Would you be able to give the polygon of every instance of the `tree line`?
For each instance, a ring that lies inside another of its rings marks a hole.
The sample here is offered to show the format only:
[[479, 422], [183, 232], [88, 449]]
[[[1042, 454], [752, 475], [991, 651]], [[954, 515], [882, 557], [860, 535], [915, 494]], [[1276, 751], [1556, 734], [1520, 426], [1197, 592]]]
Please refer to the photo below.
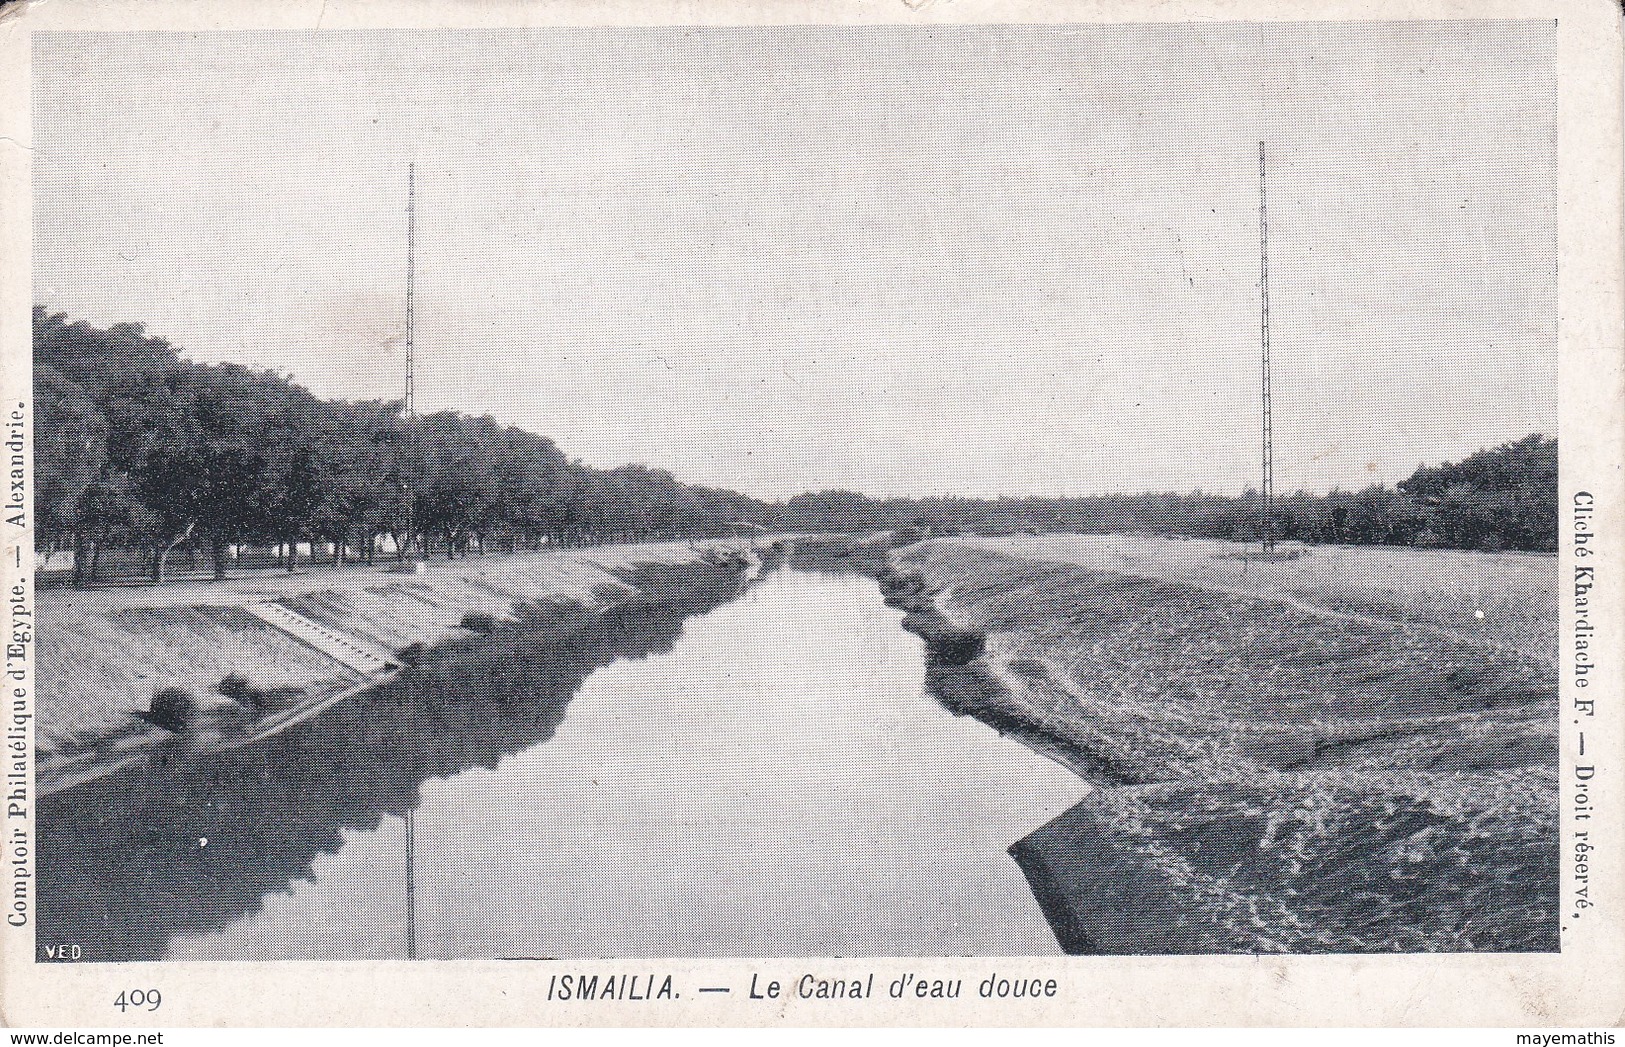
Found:
[[734, 492], [681, 483], [665, 472], [636, 465], [601, 471], [569, 458], [547, 438], [485, 417], [448, 411], [407, 419], [400, 401], [323, 400], [284, 376], [231, 364], [197, 364], [138, 324], [116, 324], [106, 330], [35, 307], [34, 337], [36, 529], [42, 548], [73, 548], [77, 582], [93, 581], [103, 547], [140, 547], [153, 580], [162, 580], [173, 549], [208, 547], [217, 577], [224, 575], [232, 545], [273, 542], [287, 549], [290, 568], [301, 541], [331, 543], [339, 560], [352, 548], [369, 560], [386, 535], [397, 554], [433, 548], [449, 557], [492, 548], [719, 535], [741, 522], [760, 523], [768, 506]]
[[[1271, 517], [1276, 537], [1312, 543], [1407, 545], [1501, 551], [1552, 552], [1557, 548], [1557, 440], [1534, 434], [1450, 463], [1421, 467], [1394, 487], [1378, 484], [1357, 492], [1337, 490], [1322, 495], [1300, 491], [1274, 499]], [[1063, 497], [874, 499], [841, 490], [791, 497], [776, 521], [787, 529], [852, 531], [886, 529], [938, 533], [959, 531], [980, 533], [1059, 532], [1104, 533], [1130, 531], [1240, 541], [1258, 541], [1263, 528], [1260, 497], [1251, 489], [1239, 497], [1200, 492]]]
[[[791, 531], [915, 530], [919, 532], [1139, 531], [1241, 540], [1256, 539], [1261, 523], [1256, 495], [1147, 494], [1070, 498], [874, 498], [842, 491], [798, 495], [781, 504], [677, 480], [665, 471], [634, 465], [604, 471], [571, 459], [548, 438], [492, 419], [448, 411], [407, 419], [400, 401], [323, 400], [283, 375], [232, 364], [199, 364], [134, 322], [103, 329], [34, 307], [35, 530], [41, 550], [73, 549], [76, 583], [95, 582], [104, 549], [140, 549], [150, 578], [162, 581], [173, 550], [208, 551], [217, 577], [223, 575], [237, 545], [275, 544], [292, 568], [301, 542], [330, 544], [333, 558], [372, 558], [380, 547], [457, 556], [497, 548], [724, 535], [742, 524]], [[1396, 486], [1320, 495], [1301, 492], [1276, 500], [1275, 534], [1311, 542], [1370, 543], [1551, 551], [1557, 540], [1557, 445], [1538, 434], [1448, 464], [1421, 468]]]

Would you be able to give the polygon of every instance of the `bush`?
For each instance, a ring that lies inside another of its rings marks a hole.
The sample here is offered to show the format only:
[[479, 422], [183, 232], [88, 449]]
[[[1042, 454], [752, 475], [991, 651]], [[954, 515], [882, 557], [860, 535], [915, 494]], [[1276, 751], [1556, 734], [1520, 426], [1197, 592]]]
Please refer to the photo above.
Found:
[[262, 709], [266, 706], [269, 697], [268, 692], [257, 686], [240, 674], [233, 672], [224, 677], [216, 688], [218, 693], [242, 705], [258, 710]]
[[141, 717], [147, 721], [172, 732], [180, 733], [190, 727], [196, 716], [194, 696], [188, 690], [178, 687], [169, 687], [155, 692], [150, 704], [150, 711]]
[[468, 612], [461, 618], [460, 627], [466, 630], [483, 635], [488, 635], [496, 629], [496, 620], [491, 614], [483, 612]]

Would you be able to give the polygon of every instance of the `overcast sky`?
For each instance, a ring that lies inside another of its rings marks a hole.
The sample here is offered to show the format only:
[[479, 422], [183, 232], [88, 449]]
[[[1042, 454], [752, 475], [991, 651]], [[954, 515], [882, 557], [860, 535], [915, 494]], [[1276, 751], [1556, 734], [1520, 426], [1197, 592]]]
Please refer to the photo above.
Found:
[[328, 397], [397, 398], [403, 361], [406, 163], [417, 163], [419, 409], [459, 408], [543, 432], [592, 465], [646, 462], [691, 480], [772, 496], [836, 486], [877, 494], [1240, 490], [1258, 474], [1258, 140], [1268, 140], [1278, 489], [1358, 487], [1534, 431], [1556, 432], [1555, 110], [1551, 23], [1428, 23], [1404, 25], [941, 28], [65, 35], [35, 37], [35, 301], [99, 324], [135, 319], [198, 358], [275, 368]]

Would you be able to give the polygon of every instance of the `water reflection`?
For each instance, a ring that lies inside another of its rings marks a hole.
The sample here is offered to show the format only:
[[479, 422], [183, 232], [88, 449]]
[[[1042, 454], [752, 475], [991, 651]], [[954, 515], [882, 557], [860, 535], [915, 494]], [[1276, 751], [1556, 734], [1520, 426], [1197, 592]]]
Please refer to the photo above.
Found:
[[[626, 648], [590, 630], [535, 651], [517, 634], [480, 657], [493, 687], [475, 700], [449, 700], [459, 676], [431, 676], [378, 697], [378, 704], [320, 720], [261, 752], [213, 767], [73, 798], [75, 809], [119, 812], [80, 826], [73, 846], [41, 859], [43, 869], [70, 858], [71, 873], [51, 884], [55, 928], [99, 947], [98, 958], [401, 958], [404, 954], [403, 811], [415, 803], [418, 955], [428, 957], [831, 955], [1055, 953], [1057, 946], [1006, 846], [1077, 801], [1086, 788], [1068, 773], [974, 721], [950, 716], [924, 693], [922, 648], [866, 578], [777, 571], [739, 599], [689, 620], [672, 647], [681, 614], [631, 614], [619, 634], [641, 633], [646, 660], [610, 662]], [[164, 801], [130, 799], [165, 784]]]
[[[540, 606], [526, 610], [518, 626], [437, 649], [417, 670], [254, 747], [200, 759], [166, 751], [144, 765], [42, 799], [39, 811], [39, 949], [58, 943], [79, 944], [86, 960], [161, 960], [177, 933], [220, 927], [261, 907], [261, 898], [312, 877], [325, 858], [367, 831], [399, 832], [402, 814], [417, 802], [422, 781], [496, 764], [502, 756], [552, 737], [576, 688], [595, 668], [672, 649], [686, 617], [735, 596], [739, 587], [731, 576], [651, 567], [638, 581], [655, 594], [591, 615], [572, 607]], [[399, 847], [368, 862], [374, 894], [382, 898], [402, 871]], [[368, 947], [398, 954], [401, 948], [392, 941]], [[391, 937], [388, 929], [373, 921], [366, 930]], [[318, 924], [302, 933], [325, 933]], [[389, 899], [398, 914], [400, 896]], [[343, 934], [343, 918], [331, 930]]]

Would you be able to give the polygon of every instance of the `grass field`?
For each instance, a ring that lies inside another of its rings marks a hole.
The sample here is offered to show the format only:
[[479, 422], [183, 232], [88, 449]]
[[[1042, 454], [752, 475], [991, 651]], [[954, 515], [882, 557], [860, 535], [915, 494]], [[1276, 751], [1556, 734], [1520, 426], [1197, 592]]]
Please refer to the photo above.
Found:
[[[1100, 787], [1089, 800], [1018, 847], [1017, 854], [1080, 951], [1533, 949], [1556, 948], [1558, 807], [1555, 564], [1550, 558], [1390, 549], [1312, 548], [1294, 561], [1251, 563], [1226, 544], [1133, 537], [1052, 536], [1005, 539], [939, 539], [900, 551], [899, 567], [922, 577], [952, 622], [987, 633], [986, 664], [1000, 682], [981, 714], [1052, 740]], [[1183, 907], [1143, 927], [1100, 880], [1109, 871], [1115, 882], [1139, 881], [1138, 895]]]
[[1556, 659], [1558, 642], [1556, 571], [1551, 556], [1380, 546], [1281, 546], [1302, 553], [1298, 559], [1266, 562], [1240, 557], [1242, 547], [1226, 542], [1124, 535], [1048, 535], [954, 539], [950, 547], [978, 549], [1006, 558], [1073, 565], [1095, 570], [1181, 583], [1246, 596], [1302, 604], [1324, 613], [1342, 613], [1416, 625], [1426, 630], [1452, 633], [1480, 646], [1506, 648], [1543, 662]]

